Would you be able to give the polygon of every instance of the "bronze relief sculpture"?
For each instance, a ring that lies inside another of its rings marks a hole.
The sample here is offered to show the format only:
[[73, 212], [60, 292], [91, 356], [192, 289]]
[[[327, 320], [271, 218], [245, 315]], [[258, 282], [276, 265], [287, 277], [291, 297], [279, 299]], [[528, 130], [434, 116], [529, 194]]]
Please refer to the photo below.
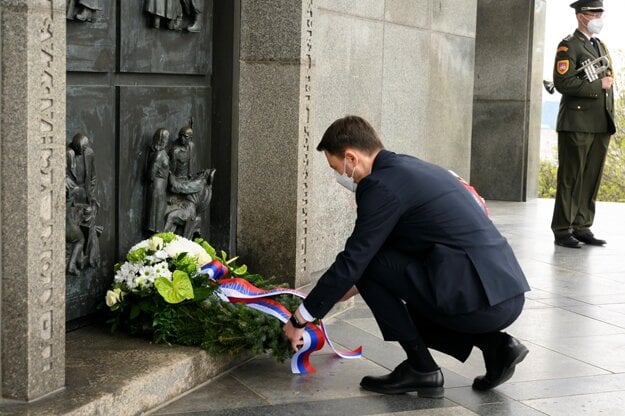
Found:
[[67, 0], [66, 13], [66, 18], [69, 20], [75, 20], [83, 22], [94, 22], [97, 11], [103, 10], [103, 0]]
[[165, 150], [169, 136], [169, 131], [164, 128], [157, 129], [153, 136], [152, 143], [148, 157], [148, 181], [146, 229], [152, 233], [166, 231], [178, 234], [190, 239], [200, 234], [201, 222], [201, 215], [209, 206], [212, 196], [212, 184], [215, 172], [214, 168], [195, 172], [195, 146], [192, 141], [193, 133], [192, 127], [188, 126], [180, 129], [177, 139], [171, 145], [168, 151]]
[[97, 187], [94, 152], [90, 146], [88, 137], [81, 133], [77, 133], [73, 138], [66, 151], [66, 255], [67, 273], [74, 275], [79, 274], [79, 270], [89, 267], [98, 267], [101, 261], [99, 243], [99, 236], [103, 230], [101, 226], [96, 225], [96, 219], [100, 206], [96, 195]]
[[145, 0], [144, 5], [144, 11], [152, 16], [150, 24], [153, 28], [158, 29], [165, 27], [170, 30], [176, 30], [178, 31], [185, 30], [189, 32], [199, 32], [201, 29], [201, 17], [203, 0]]

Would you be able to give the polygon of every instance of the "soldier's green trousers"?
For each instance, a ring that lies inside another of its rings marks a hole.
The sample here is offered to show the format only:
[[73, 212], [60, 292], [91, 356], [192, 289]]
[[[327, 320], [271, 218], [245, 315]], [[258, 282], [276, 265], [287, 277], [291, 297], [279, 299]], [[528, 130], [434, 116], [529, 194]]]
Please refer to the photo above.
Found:
[[559, 164], [557, 176], [557, 186], [554, 209], [551, 227], [556, 238], [564, 236], [571, 233], [582, 234], [588, 233], [594, 220], [595, 210], [595, 202], [600, 183], [610, 138], [610, 133], [558, 132], [558, 156]]

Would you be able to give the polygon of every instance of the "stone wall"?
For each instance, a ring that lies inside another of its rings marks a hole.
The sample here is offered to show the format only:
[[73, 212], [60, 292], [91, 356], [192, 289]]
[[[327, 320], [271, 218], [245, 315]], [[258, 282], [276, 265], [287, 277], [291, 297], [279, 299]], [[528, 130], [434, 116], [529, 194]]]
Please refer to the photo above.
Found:
[[[386, 147], [390, 150], [413, 155], [449, 168], [469, 180], [472, 118], [475, 35], [477, 0], [364, 0], [360, 1], [338, 0], [320, 0], [316, 2], [318, 10], [314, 20], [315, 92], [315, 115], [313, 150], [329, 123], [347, 114], [356, 114], [367, 118], [381, 134]], [[354, 196], [336, 184], [323, 154], [313, 151], [310, 157], [312, 181], [309, 214], [309, 261], [315, 278], [329, 266], [351, 231], [355, 212]]]

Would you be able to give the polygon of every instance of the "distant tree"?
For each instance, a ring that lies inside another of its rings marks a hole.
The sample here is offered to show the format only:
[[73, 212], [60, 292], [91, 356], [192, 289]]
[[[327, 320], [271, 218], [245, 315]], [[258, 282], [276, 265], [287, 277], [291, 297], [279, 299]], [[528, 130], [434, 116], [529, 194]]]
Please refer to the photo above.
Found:
[[558, 164], [552, 162], [548, 160], [541, 160], [539, 170], [539, 180], [538, 197], [543, 198], [555, 198], [557, 180], [556, 182]]

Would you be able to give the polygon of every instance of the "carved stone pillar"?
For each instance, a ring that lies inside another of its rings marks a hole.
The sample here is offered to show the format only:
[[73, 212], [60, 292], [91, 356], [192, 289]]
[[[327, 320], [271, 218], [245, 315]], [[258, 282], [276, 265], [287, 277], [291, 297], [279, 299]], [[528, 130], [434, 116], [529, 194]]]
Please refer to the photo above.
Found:
[[0, 86], [3, 99], [0, 114], [1, 151], [0, 194], [1, 253], [0, 266], [0, 326], [1, 392], [3, 397], [21, 400], [32, 400], [64, 387], [65, 380], [65, 275], [64, 270], [65, 224], [64, 189], [65, 167], [65, 0], [0, 0], [2, 72], [0, 76]]
[[237, 252], [253, 270], [268, 276], [276, 276], [294, 286], [300, 286], [310, 281], [310, 267], [308, 263], [307, 243], [310, 226], [308, 219], [310, 184], [309, 170], [311, 154], [314, 150], [313, 117], [313, 89], [312, 85], [314, 66], [312, 54], [313, 21], [315, 6], [313, 0], [298, 2], [283, 0], [268, 2], [256, 0], [241, 0], [241, 7], [238, 97], [238, 126], [233, 127], [238, 131]]

